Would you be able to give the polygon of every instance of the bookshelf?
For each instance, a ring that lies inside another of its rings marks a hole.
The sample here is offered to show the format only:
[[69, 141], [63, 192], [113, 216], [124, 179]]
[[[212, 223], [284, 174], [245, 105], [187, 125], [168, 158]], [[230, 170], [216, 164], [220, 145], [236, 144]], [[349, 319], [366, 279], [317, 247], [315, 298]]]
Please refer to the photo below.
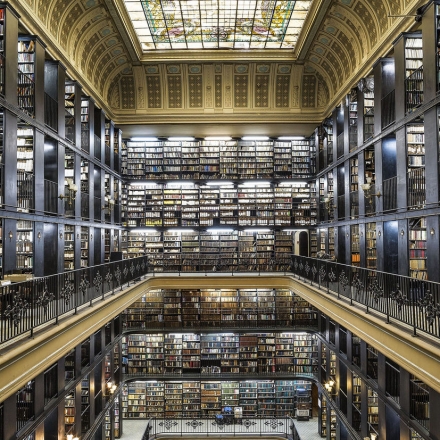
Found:
[[31, 420], [35, 415], [35, 381], [30, 381], [22, 388], [16, 393], [16, 420], [17, 424], [16, 429], [18, 431], [25, 426], [27, 422]]
[[310, 229], [309, 231], [310, 249], [309, 253], [312, 258], [316, 258], [316, 257], [318, 250], [317, 231], [316, 229]]
[[358, 98], [357, 93], [358, 95], [357, 89], [351, 89], [351, 90], [348, 96], [349, 98], [349, 105], [348, 109], [349, 113], [349, 150], [350, 152], [357, 148], [358, 142]]
[[18, 118], [17, 125], [17, 173], [23, 173], [24, 175], [19, 181], [18, 196], [19, 198], [21, 193], [25, 196], [29, 197], [28, 192], [24, 187], [22, 192], [20, 186], [25, 184], [26, 177], [34, 172], [34, 129], [19, 119]]
[[[371, 138], [374, 134], [374, 85], [372, 90], [370, 90], [367, 85], [363, 92], [364, 104], [363, 120], [364, 128], [363, 139], [364, 137], [364, 142]], [[366, 84], [374, 83], [374, 79], [371, 77], [365, 80]]]
[[81, 101], [81, 113], [80, 117], [81, 123], [81, 149], [88, 153], [90, 152], [90, 100], [82, 96]]
[[201, 417], [207, 417], [205, 416], [212, 417], [221, 412], [221, 381], [201, 381], [200, 388], [200, 399]]
[[372, 389], [371, 387], [367, 386], [367, 419], [368, 431], [370, 435], [374, 434], [378, 437], [379, 418], [378, 403], [378, 396], [377, 392]]
[[426, 228], [426, 218], [424, 217], [408, 219], [409, 229], [408, 245], [409, 247], [409, 276], [413, 278], [428, 280], [426, 260], [427, 233]]
[[173, 382], [165, 382], [164, 387], [164, 417], [180, 417], [182, 410], [182, 382], [175, 381]]
[[222, 393], [221, 394], [222, 397], [221, 402], [222, 407], [232, 407], [239, 406], [239, 391], [240, 393], [239, 381], [223, 381], [221, 384]]
[[333, 227], [329, 227], [328, 230], [328, 254], [332, 257], [336, 256], [335, 255], [335, 228]]
[[89, 228], [84, 226], [81, 226], [80, 239], [81, 240], [80, 245], [80, 249], [81, 253], [80, 256], [80, 264], [81, 268], [86, 267], [88, 267], [89, 245]]
[[145, 382], [146, 388], [145, 396], [146, 401], [145, 412], [147, 418], [154, 417], [163, 417], [164, 415], [165, 402], [164, 399], [164, 382], [152, 380]]
[[89, 375], [83, 377], [81, 381], [81, 433], [84, 434], [90, 429], [90, 386]]
[[410, 112], [423, 103], [423, 58], [422, 37], [421, 33], [417, 34], [409, 34], [405, 39], [405, 111], [406, 113]]
[[65, 371], [64, 375], [65, 379], [65, 384], [67, 384], [73, 380], [75, 379], [75, 354], [74, 350], [71, 350], [65, 357], [64, 368]]
[[249, 380], [247, 381], [240, 381], [239, 386], [240, 393], [239, 406], [241, 406], [243, 411], [243, 417], [252, 417], [257, 415], [258, 409], [257, 386], [257, 382]]
[[1, 8], [0, 11], [0, 58], [2, 62], [1, 61], [0, 70], [0, 95], [4, 95], [5, 90], [4, 89], [5, 74], [4, 69], [4, 63], [5, 33], [5, 8]]
[[359, 225], [351, 225], [350, 227], [350, 231], [351, 241], [350, 239], [351, 247], [351, 265], [359, 267], [360, 265], [360, 244]]
[[34, 243], [33, 236], [33, 222], [25, 220], [18, 220], [16, 224], [17, 226], [16, 258], [16, 269], [24, 272], [31, 273], [33, 272], [33, 265], [34, 261], [33, 252]]
[[377, 381], [378, 377], [378, 352], [375, 348], [368, 344], [367, 345], [367, 376], [375, 381]]
[[362, 402], [361, 404], [362, 398], [362, 381], [360, 377], [356, 374], [352, 372], [352, 426], [357, 432], [361, 432], [361, 422]]
[[419, 209], [425, 206], [426, 200], [425, 164], [424, 126], [421, 122], [420, 124], [407, 124], [406, 129], [407, 157], [408, 165], [407, 173], [408, 193], [408, 207], [411, 209]]
[[66, 83], [64, 91], [64, 97], [65, 119], [65, 138], [72, 142], [75, 142], [75, 128], [76, 124], [75, 119], [75, 100], [76, 96], [75, 89], [75, 85], [73, 84]]
[[64, 271], [73, 270], [75, 267], [75, 229], [74, 225], [65, 224], [64, 227]]
[[266, 417], [274, 417], [276, 412], [275, 384], [275, 380], [266, 380], [262, 381], [258, 381], [257, 384], [258, 411], [259, 415]]
[[424, 428], [429, 428], [430, 424], [430, 418], [432, 413], [432, 409], [430, 407], [430, 398], [429, 387], [422, 381], [415, 376], [410, 374], [410, 412], [411, 416], [415, 418]]
[[64, 426], [66, 434], [74, 433], [75, 425], [75, 390], [71, 389], [66, 395], [64, 401]]
[[200, 413], [200, 407], [201, 409], [200, 400], [200, 385], [198, 381], [184, 381], [182, 384], [182, 417], [197, 417]]
[[18, 105], [25, 113], [34, 118], [35, 110], [35, 40], [28, 37], [19, 37], [18, 44], [18, 78], [17, 91]]
[[328, 414], [327, 399], [323, 396], [325, 395], [321, 395], [321, 399], [320, 422], [320, 433], [321, 437], [326, 438], [327, 438], [328, 424]]
[[350, 159], [350, 217], [353, 219], [359, 217], [359, 198], [358, 175], [358, 157], [354, 157]]
[[366, 234], [365, 244], [366, 254], [366, 266], [368, 269], [377, 270], [377, 259], [376, 236], [376, 222], [367, 222], [366, 225], [366, 230], [365, 234]]

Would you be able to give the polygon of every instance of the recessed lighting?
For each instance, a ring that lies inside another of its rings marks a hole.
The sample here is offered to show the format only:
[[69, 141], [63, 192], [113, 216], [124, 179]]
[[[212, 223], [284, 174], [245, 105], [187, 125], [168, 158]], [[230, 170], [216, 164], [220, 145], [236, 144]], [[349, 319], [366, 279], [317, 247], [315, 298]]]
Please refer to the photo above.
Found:
[[228, 141], [232, 140], [232, 138], [228, 136], [209, 136], [204, 138], [206, 139], [204, 140], [209, 141]]
[[269, 137], [267, 136], [243, 136], [242, 139], [244, 141], [265, 141], [269, 140]]
[[221, 181], [210, 181], [206, 182], [206, 185], [211, 186], [229, 186], [233, 185], [233, 182], [231, 181], [223, 181], [219, 180]]
[[193, 141], [196, 139], [193, 137], [170, 137], [169, 136], [168, 141]]
[[303, 136], [282, 136], [277, 138], [279, 139], [277, 140], [303, 140], [306, 138]]
[[130, 139], [130, 140], [134, 142], [153, 142], [158, 141], [158, 138], [156, 137], [134, 137]]

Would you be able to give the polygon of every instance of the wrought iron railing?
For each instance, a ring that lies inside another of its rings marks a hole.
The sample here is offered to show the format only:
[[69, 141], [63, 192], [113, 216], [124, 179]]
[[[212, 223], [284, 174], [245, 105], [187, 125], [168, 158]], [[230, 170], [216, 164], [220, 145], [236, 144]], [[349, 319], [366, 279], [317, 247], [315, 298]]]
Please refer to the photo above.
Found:
[[236, 418], [234, 415], [219, 414], [214, 416], [209, 416], [202, 418], [175, 418], [171, 419], [161, 418], [152, 418], [148, 421], [146, 430], [142, 438], [146, 440], [163, 436], [207, 436], [235, 436], [239, 437], [244, 436], [252, 438], [271, 436], [283, 437], [288, 438], [291, 434], [291, 429], [292, 421], [290, 417], [278, 417], [266, 416]]
[[395, 122], [395, 90], [393, 90], [381, 99], [381, 107], [382, 113], [381, 117], [382, 121], [381, 122], [382, 130], [390, 125]]
[[423, 65], [417, 69], [410, 75], [405, 79], [405, 113], [409, 113], [422, 104], [424, 99], [423, 90]]
[[412, 331], [414, 335], [423, 332], [440, 339], [440, 284], [399, 275], [349, 266], [326, 260], [315, 259], [307, 257], [293, 256], [293, 273], [299, 278], [316, 286], [327, 293], [335, 295], [346, 300], [352, 305], [360, 305], [368, 311], [373, 311], [383, 316], [387, 323], [397, 323]]
[[35, 329], [47, 323], [56, 323], [63, 316], [76, 313], [77, 309], [88, 304], [92, 305], [93, 301], [103, 298], [146, 274], [148, 270], [147, 257], [139, 257], [132, 259], [118, 261], [50, 276], [32, 279], [22, 282], [14, 283], [0, 287], [0, 311], [1, 315], [0, 328], [0, 344], [4, 343], [25, 334], [32, 335]]
[[44, 120], [45, 124], [54, 130], [58, 132], [58, 102], [51, 97], [46, 93], [44, 95]]

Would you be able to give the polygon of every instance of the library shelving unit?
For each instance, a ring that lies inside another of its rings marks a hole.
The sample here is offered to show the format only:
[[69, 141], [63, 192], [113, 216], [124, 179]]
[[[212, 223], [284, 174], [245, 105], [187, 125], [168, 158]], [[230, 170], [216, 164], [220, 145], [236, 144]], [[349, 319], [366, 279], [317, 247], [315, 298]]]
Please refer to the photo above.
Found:
[[18, 86], [17, 90], [18, 98], [18, 106], [26, 113], [30, 116], [33, 117], [35, 113], [35, 54], [35, 40], [31, 37], [20, 36], [18, 43]]
[[349, 108], [348, 106], [349, 114], [349, 152], [353, 151], [358, 145], [358, 108], [357, 103], [358, 105], [357, 89], [351, 89], [349, 96]]
[[329, 227], [328, 230], [328, 254], [332, 257], [336, 256], [335, 255], [335, 228], [333, 227]]
[[358, 159], [359, 158], [355, 157], [350, 159], [350, 215], [351, 219], [359, 217], [359, 199], [358, 176]]
[[182, 337], [182, 372], [199, 372], [201, 367], [200, 344], [200, 334], [184, 334]]
[[374, 434], [378, 436], [379, 417], [378, 404], [378, 395], [376, 391], [371, 388], [372, 387], [367, 386], [367, 390], [368, 404], [367, 408], [368, 414], [367, 418], [369, 435]]
[[31, 380], [22, 388], [16, 393], [16, 403], [17, 419], [16, 417], [17, 425], [17, 432], [30, 420], [35, 416], [35, 381]]
[[75, 422], [75, 391], [73, 388], [65, 397], [64, 421], [65, 430], [66, 434], [72, 433], [72, 429], [74, 428]]
[[315, 259], [318, 251], [318, 246], [317, 233], [316, 229], [311, 229], [309, 232], [309, 238], [310, 242], [309, 255]]
[[411, 209], [419, 209], [424, 207], [426, 202], [425, 164], [425, 145], [424, 126], [421, 122], [420, 124], [408, 124], [406, 127], [406, 134], [407, 154], [408, 166], [407, 175], [408, 197], [407, 206]]
[[182, 417], [197, 417], [200, 413], [200, 385], [198, 381], [183, 381], [182, 386]]
[[258, 381], [257, 386], [258, 410], [259, 415], [267, 417], [274, 417], [276, 410], [275, 385], [275, 380], [265, 380], [263, 381]]
[[427, 279], [426, 251], [427, 241], [426, 220], [425, 216], [408, 220], [409, 224], [409, 235], [408, 239], [409, 251], [409, 276], [418, 279]]
[[377, 381], [378, 377], [378, 352], [375, 348], [368, 344], [367, 345], [367, 376], [371, 379], [375, 381]]
[[75, 354], [73, 350], [72, 349], [65, 357], [64, 367], [65, 369], [65, 384], [67, 384], [73, 380], [75, 379]]
[[360, 257], [360, 244], [359, 225], [351, 225], [350, 230], [351, 240], [351, 265], [359, 267], [360, 265], [361, 258]]
[[327, 438], [328, 422], [329, 421], [328, 417], [328, 413], [327, 400], [322, 394], [321, 396], [321, 400], [320, 421], [320, 433], [321, 437], [326, 438]]
[[81, 114], [80, 118], [81, 122], [81, 149], [88, 153], [90, 152], [90, 100], [86, 97], [81, 97]]
[[75, 91], [75, 85], [71, 83], [66, 83], [65, 88], [64, 100], [65, 106], [64, 104], [65, 110], [65, 138], [72, 142], [75, 142], [75, 100], [76, 96]]
[[368, 269], [377, 270], [377, 259], [376, 236], [376, 222], [367, 222], [366, 225], [365, 238], [366, 260], [366, 266]]
[[414, 375], [410, 375], [410, 412], [411, 416], [415, 418], [420, 424], [426, 428], [429, 428], [430, 420], [430, 415], [433, 412], [430, 406], [429, 388], [424, 382], [420, 380]]
[[4, 53], [5, 43], [4, 39], [5, 31], [5, 10], [4, 8], [0, 8], [0, 58], [2, 62], [1, 61], [0, 72], [0, 94], [4, 96], [4, 83], [5, 79], [4, 64]]
[[64, 270], [71, 270], [75, 269], [75, 229], [74, 225], [65, 224], [64, 227]]
[[422, 35], [421, 33], [414, 33], [405, 35], [405, 113], [410, 112], [423, 103], [423, 58]]
[[81, 433], [86, 433], [90, 428], [90, 386], [89, 375], [83, 377], [81, 381]]
[[221, 412], [221, 381], [201, 381], [200, 388], [200, 401], [201, 413], [202, 417], [207, 416], [214, 416]]
[[145, 382], [146, 388], [146, 415], [148, 418], [153, 417], [164, 417], [164, 382], [154, 380]]
[[34, 241], [33, 222], [25, 220], [18, 220], [17, 223], [17, 231], [16, 254], [16, 268], [24, 272], [32, 272], [34, 264], [33, 251], [34, 245]]
[[222, 407], [232, 407], [239, 406], [239, 392], [240, 390], [238, 381], [225, 381], [221, 383], [222, 392], [221, 394], [222, 398], [221, 399]]
[[174, 381], [176, 382], [166, 382], [164, 388], [164, 417], [179, 417], [182, 412], [182, 382]]
[[182, 373], [182, 334], [165, 334], [164, 337], [164, 373]]
[[374, 134], [374, 80], [372, 77], [364, 78], [363, 85], [363, 90], [364, 109], [363, 116], [364, 132], [363, 134], [364, 142], [371, 138]]
[[89, 246], [89, 228], [83, 226], [82, 225], [81, 230], [80, 241], [81, 239], [80, 247], [81, 251], [80, 260], [80, 265], [82, 268], [88, 266]]
[[352, 373], [352, 425], [354, 429], [359, 433], [361, 429], [361, 422], [362, 406], [361, 402], [362, 398], [361, 394], [362, 386], [362, 382], [360, 377], [354, 373]]

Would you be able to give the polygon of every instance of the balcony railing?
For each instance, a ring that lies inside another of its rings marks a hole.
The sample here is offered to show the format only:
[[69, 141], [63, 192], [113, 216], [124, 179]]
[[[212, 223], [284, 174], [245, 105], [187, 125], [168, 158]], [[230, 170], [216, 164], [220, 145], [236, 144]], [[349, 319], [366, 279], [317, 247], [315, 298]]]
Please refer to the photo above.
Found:
[[46, 93], [44, 95], [44, 118], [45, 124], [54, 130], [54, 131], [58, 131], [58, 102], [56, 101]]
[[423, 90], [423, 66], [421, 66], [405, 79], [405, 113], [409, 113], [422, 104], [424, 99]]
[[382, 98], [381, 105], [382, 114], [381, 118], [382, 118], [381, 124], [383, 130], [390, 125], [395, 122], [395, 90], [392, 91]]

